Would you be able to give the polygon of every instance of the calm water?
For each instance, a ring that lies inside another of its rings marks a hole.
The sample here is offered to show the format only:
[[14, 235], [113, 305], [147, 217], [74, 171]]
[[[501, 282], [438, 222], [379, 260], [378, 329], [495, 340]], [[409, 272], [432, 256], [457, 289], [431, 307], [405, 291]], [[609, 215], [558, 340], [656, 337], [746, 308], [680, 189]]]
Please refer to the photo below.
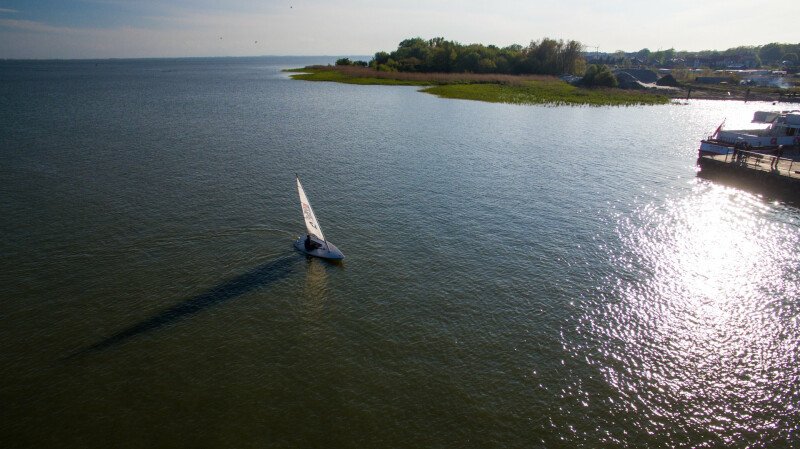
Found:
[[[730, 128], [746, 124], [754, 111], [770, 104], [707, 102], [654, 107], [590, 108], [515, 106], [438, 99], [406, 87], [372, 87], [292, 81], [279, 70], [327, 59], [255, 58], [223, 59], [0, 63], [0, 404], [0, 443], [4, 447], [783, 447], [800, 445], [800, 212], [794, 208], [695, 178], [697, 142], [726, 117]], [[292, 238], [304, 231], [293, 175], [299, 173], [326, 234], [348, 257], [341, 266], [308, 259], [291, 249]]]

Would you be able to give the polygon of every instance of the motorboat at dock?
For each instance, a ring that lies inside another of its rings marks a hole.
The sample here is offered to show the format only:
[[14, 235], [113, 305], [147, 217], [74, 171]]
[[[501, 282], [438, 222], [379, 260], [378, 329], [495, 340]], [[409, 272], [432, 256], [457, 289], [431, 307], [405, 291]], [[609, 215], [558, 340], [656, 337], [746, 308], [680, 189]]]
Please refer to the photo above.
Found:
[[760, 152], [774, 152], [780, 147], [800, 147], [800, 110], [791, 111], [756, 111], [751, 123], [768, 124], [767, 128], [743, 130], [723, 130], [724, 121], [712, 135], [701, 141], [699, 150], [700, 156], [706, 155], [729, 154], [733, 153], [735, 149]]

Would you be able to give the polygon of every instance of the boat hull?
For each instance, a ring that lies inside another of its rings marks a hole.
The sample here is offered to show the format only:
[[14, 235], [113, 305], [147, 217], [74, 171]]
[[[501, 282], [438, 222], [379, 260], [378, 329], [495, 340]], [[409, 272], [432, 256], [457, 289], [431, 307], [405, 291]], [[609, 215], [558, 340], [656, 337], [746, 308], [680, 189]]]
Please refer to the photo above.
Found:
[[336, 246], [329, 242], [318, 242], [323, 246], [311, 250], [307, 250], [304, 243], [306, 237], [300, 237], [294, 243], [294, 247], [299, 251], [307, 255], [331, 260], [341, 260], [345, 257], [341, 251]]
[[725, 155], [733, 153], [734, 146], [730, 144], [723, 142], [716, 141], [702, 140], [699, 150], [699, 153], [701, 156], [706, 155]]

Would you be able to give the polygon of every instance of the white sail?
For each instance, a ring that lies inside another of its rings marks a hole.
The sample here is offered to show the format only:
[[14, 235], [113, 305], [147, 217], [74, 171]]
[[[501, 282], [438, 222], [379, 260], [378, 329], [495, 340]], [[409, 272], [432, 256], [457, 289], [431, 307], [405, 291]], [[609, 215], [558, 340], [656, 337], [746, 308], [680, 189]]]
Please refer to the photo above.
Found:
[[298, 177], [297, 178], [297, 186], [302, 209], [307, 231], [311, 235], [321, 240], [325, 240], [323, 233], [310, 204]]

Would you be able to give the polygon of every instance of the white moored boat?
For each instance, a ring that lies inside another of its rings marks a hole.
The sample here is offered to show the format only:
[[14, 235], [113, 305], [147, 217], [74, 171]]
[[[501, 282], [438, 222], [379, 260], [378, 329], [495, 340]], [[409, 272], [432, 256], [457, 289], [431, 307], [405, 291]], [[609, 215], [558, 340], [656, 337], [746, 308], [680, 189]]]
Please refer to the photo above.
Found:
[[800, 146], [800, 111], [784, 111], [780, 112], [764, 111], [758, 111], [754, 114], [753, 123], [768, 124], [767, 128], [746, 130], [722, 130], [724, 121], [712, 135], [702, 141], [699, 149], [700, 155], [712, 154], [731, 154], [735, 148], [746, 149], [752, 151], [771, 151], [780, 146]]

